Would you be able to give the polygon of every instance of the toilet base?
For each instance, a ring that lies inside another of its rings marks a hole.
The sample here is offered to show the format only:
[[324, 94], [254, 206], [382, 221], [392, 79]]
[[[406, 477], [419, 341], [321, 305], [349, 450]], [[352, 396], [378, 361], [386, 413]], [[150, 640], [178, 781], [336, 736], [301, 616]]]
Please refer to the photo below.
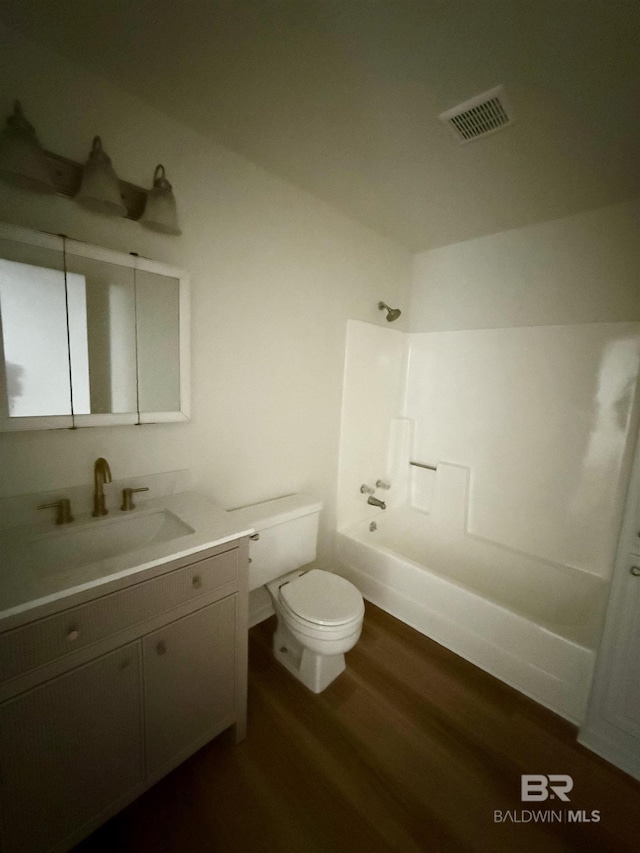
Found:
[[275, 658], [296, 678], [310, 690], [315, 693], [320, 693], [327, 687], [345, 670], [346, 666], [344, 654], [322, 655], [302, 646], [286, 627], [280, 624], [282, 620], [279, 619], [278, 626], [273, 638], [273, 650]]

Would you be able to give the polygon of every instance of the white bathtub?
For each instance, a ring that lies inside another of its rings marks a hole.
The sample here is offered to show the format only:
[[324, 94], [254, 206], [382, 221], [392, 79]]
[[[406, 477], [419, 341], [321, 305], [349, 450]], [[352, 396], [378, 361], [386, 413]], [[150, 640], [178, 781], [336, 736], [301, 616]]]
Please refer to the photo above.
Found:
[[338, 532], [338, 554], [344, 576], [351, 580], [371, 602], [573, 722], [583, 721], [606, 599], [607, 582], [596, 575], [540, 559], [439, 523], [435, 517], [407, 506], [375, 514], [376, 531], [370, 531], [370, 519]]

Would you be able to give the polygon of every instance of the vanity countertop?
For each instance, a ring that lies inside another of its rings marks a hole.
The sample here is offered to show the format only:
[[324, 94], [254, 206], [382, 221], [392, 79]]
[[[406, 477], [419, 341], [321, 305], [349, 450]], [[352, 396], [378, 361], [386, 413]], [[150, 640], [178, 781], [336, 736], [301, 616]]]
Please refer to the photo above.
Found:
[[0, 631], [37, 617], [36, 609], [51, 610], [47, 605], [64, 605], [66, 598], [83, 593], [101, 594], [103, 586], [161, 565], [168, 561], [195, 555], [204, 550], [230, 542], [255, 532], [241, 518], [224, 510], [209, 499], [195, 492], [183, 492], [141, 502], [127, 513], [114, 509], [105, 517], [77, 516], [73, 523], [56, 527], [49, 523], [5, 531], [0, 537]]

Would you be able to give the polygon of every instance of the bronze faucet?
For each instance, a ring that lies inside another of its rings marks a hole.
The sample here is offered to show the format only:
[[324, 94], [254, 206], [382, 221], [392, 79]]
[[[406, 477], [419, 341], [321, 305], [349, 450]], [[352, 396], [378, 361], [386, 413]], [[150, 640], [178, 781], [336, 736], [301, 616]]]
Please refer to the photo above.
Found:
[[105, 505], [105, 498], [103, 488], [104, 483], [113, 481], [109, 465], [105, 458], [100, 457], [95, 461], [94, 468], [94, 508], [91, 516], [98, 517], [108, 514], [108, 510]]

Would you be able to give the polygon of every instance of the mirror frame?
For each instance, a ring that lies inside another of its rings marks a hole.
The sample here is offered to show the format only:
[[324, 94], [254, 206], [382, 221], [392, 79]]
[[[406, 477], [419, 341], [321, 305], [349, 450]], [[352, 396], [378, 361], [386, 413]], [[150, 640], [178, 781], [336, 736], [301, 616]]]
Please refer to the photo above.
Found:
[[188, 273], [177, 268], [141, 257], [135, 253], [127, 254], [95, 246], [66, 237], [0, 223], [0, 238], [65, 253], [177, 279], [179, 284], [179, 295], [180, 407], [178, 411], [158, 412], [142, 412], [53, 415], [21, 417], [0, 417], [0, 431], [8, 432], [29, 430], [72, 429], [82, 427], [183, 422], [190, 421], [191, 409], [190, 296], [190, 281]]

